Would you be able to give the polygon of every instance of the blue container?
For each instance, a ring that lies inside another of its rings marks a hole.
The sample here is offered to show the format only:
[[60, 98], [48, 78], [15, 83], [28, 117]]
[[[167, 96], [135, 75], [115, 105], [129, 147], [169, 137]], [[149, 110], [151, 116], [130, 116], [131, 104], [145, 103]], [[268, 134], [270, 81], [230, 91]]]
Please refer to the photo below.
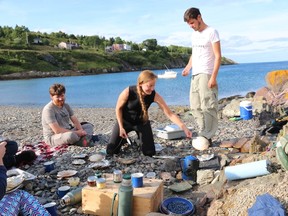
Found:
[[240, 116], [243, 120], [247, 120], [252, 119], [253, 115], [252, 114], [253, 109], [252, 108], [252, 102], [248, 101], [244, 101], [240, 102]]
[[189, 216], [193, 214], [195, 210], [194, 205], [188, 200], [184, 198], [178, 197], [171, 197], [166, 199], [164, 199], [159, 208], [160, 212], [166, 214], [171, 215], [171, 214], [175, 215], [184, 216]]
[[180, 159], [180, 161], [182, 172], [182, 179], [185, 180], [193, 180], [195, 183], [197, 179], [197, 171], [199, 168], [199, 160], [195, 157], [191, 155], [189, 155], [184, 158]]

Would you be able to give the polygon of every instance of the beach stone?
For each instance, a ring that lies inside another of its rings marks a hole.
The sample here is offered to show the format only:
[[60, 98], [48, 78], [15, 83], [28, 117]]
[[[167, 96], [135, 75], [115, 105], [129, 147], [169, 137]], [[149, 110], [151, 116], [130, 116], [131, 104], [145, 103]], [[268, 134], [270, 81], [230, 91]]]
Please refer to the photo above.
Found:
[[237, 99], [235, 99], [233, 100], [225, 106], [222, 112], [224, 116], [229, 117], [240, 116], [240, 101]]
[[206, 185], [212, 182], [214, 177], [214, 170], [206, 169], [208, 170], [198, 170], [197, 173], [197, 183], [200, 185]]
[[267, 86], [273, 91], [276, 93], [280, 92], [281, 91], [283, 86], [288, 80], [288, 70], [274, 70], [276, 71], [272, 71], [266, 74], [265, 78]]
[[250, 139], [245, 138], [241, 138], [233, 144], [233, 148], [235, 148], [239, 149]]

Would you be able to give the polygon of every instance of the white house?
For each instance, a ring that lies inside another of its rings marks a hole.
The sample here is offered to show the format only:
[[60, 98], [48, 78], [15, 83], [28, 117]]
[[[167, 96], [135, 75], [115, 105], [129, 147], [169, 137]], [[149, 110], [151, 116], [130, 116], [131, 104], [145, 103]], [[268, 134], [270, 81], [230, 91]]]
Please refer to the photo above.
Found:
[[76, 43], [64, 42], [60, 42], [58, 45], [59, 48], [62, 49], [67, 49], [71, 50], [72, 49], [76, 49], [80, 47], [80, 45]]
[[115, 51], [131, 51], [131, 46], [127, 44], [113, 44], [112, 46], [112, 50]]

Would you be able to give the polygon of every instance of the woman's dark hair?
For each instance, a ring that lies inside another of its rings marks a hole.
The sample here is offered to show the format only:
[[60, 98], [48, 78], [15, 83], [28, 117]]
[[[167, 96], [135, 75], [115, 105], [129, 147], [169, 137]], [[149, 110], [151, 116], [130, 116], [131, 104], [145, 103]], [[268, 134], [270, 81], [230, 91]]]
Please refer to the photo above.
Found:
[[187, 9], [184, 14], [184, 22], [187, 22], [191, 19], [197, 19], [198, 15], [201, 15], [200, 10], [197, 8], [192, 8], [194, 7]]

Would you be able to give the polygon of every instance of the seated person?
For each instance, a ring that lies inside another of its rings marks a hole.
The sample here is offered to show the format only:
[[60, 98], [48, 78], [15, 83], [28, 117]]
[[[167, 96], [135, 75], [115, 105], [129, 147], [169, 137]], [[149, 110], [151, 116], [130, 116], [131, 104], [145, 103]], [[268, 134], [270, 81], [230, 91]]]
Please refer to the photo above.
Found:
[[18, 150], [18, 144], [14, 141], [7, 140], [2, 142], [5, 143], [6, 147], [6, 152], [3, 158], [3, 162], [7, 170], [13, 167], [21, 167], [22, 165], [31, 164], [37, 157], [34, 151], [29, 150], [25, 151], [20, 152], [22, 153], [17, 154]]
[[[42, 115], [42, 121], [44, 141], [51, 146], [55, 146], [65, 144], [75, 145], [88, 146], [90, 141], [93, 136], [93, 125], [86, 122], [81, 124], [78, 120], [70, 106], [65, 102], [65, 94], [66, 90], [64, 85], [60, 84], [53, 84], [49, 90], [51, 101], [43, 108]], [[71, 119], [73, 126], [69, 123]]]
[[6, 194], [7, 180], [6, 169], [3, 162], [3, 157], [7, 154], [6, 149], [7, 143], [5, 142], [1, 142], [0, 145], [0, 209], [1, 215], [14, 216], [21, 214], [21, 215], [26, 216], [34, 215], [45, 216], [50, 216], [49, 212], [44, 208], [34, 196], [25, 191], [21, 190], [16, 190], [13, 192]]
[[144, 155], [150, 156], [155, 155], [155, 148], [152, 129], [148, 117], [148, 109], [153, 102], [156, 102], [165, 114], [169, 119], [180, 127], [185, 133], [188, 138], [192, 138], [192, 133], [178, 117], [178, 116], [171, 111], [161, 96], [155, 91], [155, 87], [157, 76], [153, 72], [148, 70], [143, 70], [138, 77], [138, 81], [137, 86], [132, 86], [125, 88], [119, 96], [116, 106], [116, 115], [117, 121], [113, 129], [111, 137], [107, 146], [106, 151], [108, 155], [118, 154], [123, 144], [126, 143], [127, 134], [131, 131], [136, 131], [139, 137], [140, 141], [142, 145], [142, 151]]

